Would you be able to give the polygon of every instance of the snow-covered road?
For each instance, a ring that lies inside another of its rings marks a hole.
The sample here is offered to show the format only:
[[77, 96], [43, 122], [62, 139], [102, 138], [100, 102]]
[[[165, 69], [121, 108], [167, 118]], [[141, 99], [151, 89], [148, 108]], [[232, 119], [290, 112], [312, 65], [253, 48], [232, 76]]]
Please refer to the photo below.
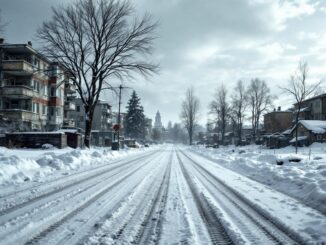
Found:
[[182, 148], [171, 146], [165, 146], [158, 150], [147, 151], [86, 169], [40, 183], [23, 184], [13, 190], [9, 188], [0, 192], [0, 244], [147, 244], [301, 244], [311, 242], [326, 242], [326, 216], [286, 195], [225, 168], [203, 157]]

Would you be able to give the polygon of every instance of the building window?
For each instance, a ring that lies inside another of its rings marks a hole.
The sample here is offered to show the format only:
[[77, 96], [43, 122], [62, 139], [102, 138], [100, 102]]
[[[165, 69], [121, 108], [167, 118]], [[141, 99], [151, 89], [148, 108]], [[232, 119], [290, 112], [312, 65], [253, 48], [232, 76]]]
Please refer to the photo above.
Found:
[[33, 89], [38, 92], [40, 91], [40, 85], [38, 81], [34, 80], [33, 79], [32, 85], [33, 83]]
[[52, 107], [50, 107], [50, 115], [53, 116], [54, 116], [54, 108]]
[[45, 105], [42, 105], [42, 114], [45, 115], [46, 115], [46, 109], [47, 109]]
[[19, 109], [19, 104], [18, 100], [12, 100], [11, 103], [11, 109]]
[[35, 113], [39, 113], [39, 104], [34, 102], [33, 103], [33, 112]]
[[51, 87], [51, 91], [50, 94], [51, 96], [55, 96], [55, 87]]
[[61, 108], [56, 108], [56, 115], [58, 116], [62, 116]]
[[48, 96], [48, 89], [46, 85], [44, 85], [43, 90], [43, 94], [46, 96]]
[[318, 134], [317, 135], [317, 140], [320, 141], [322, 140], [322, 135]]
[[58, 96], [61, 100], [62, 98], [62, 91], [59, 87], [58, 89]]
[[76, 111], [79, 112], [80, 112], [80, 106], [77, 106]]

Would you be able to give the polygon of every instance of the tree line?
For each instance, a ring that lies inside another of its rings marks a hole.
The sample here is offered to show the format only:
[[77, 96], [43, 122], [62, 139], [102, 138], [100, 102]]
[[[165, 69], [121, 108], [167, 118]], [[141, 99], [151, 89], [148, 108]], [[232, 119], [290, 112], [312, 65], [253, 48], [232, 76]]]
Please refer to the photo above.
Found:
[[[226, 130], [229, 130], [233, 132], [239, 142], [242, 138], [242, 132], [244, 121], [249, 119], [252, 129], [252, 139], [255, 140], [259, 135], [262, 116], [271, 109], [273, 108], [273, 100], [277, 98], [272, 92], [266, 81], [259, 78], [253, 78], [246, 87], [243, 81], [239, 80], [231, 91], [228, 91], [223, 83], [217, 88], [209, 107], [209, 113], [213, 120], [207, 123], [208, 131], [216, 131], [219, 133], [221, 142], [224, 142]], [[290, 96], [295, 106], [294, 111], [294, 125], [298, 124], [303, 101], [314, 95], [320, 94], [322, 90], [320, 89], [321, 81], [314, 83], [307, 83], [308, 71], [308, 67], [307, 62], [300, 61], [296, 70], [289, 80], [287, 86], [278, 88], [285, 94]], [[189, 144], [193, 143], [194, 128], [198, 122], [199, 112], [199, 99], [194, 94], [194, 88], [188, 88], [185, 98], [181, 106], [181, 112], [180, 116], [184, 126], [188, 131]], [[298, 138], [297, 128], [295, 128], [295, 137]], [[297, 148], [297, 139], [296, 141], [296, 150]], [[288, 107], [292, 107], [291, 103]]]
[[[253, 132], [253, 137], [255, 138], [258, 132], [260, 120], [264, 112], [266, 112], [272, 105], [272, 95], [270, 89], [265, 81], [257, 78], [251, 80], [247, 88], [245, 86], [243, 81], [239, 79], [230, 96], [228, 91], [224, 84], [222, 84], [217, 88], [212, 100], [209, 105], [209, 113], [212, 118], [212, 122], [207, 123], [214, 126], [212, 127], [219, 132], [222, 143], [224, 140], [226, 131], [228, 127], [231, 127], [238, 139], [241, 139], [243, 123], [249, 111]], [[184, 125], [187, 130], [190, 144], [193, 144], [193, 135], [195, 126], [198, 122], [199, 112], [199, 99], [194, 94], [194, 88], [189, 88], [186, 93], [186, 97], [181, 106], [181, 119]]]

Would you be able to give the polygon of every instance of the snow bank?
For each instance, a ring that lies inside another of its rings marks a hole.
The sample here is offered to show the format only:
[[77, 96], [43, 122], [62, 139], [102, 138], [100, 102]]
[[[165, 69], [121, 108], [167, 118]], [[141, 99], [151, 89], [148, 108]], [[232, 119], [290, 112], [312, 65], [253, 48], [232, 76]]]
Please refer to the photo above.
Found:
[[[236, 147], [224, 147], [216, 149], [209, 149], [201, 147], [193, 147], [191, 150], [212, 160], [221, 165], [274, 188], [275, 189], [301, 200], [307, 204], [325, 213], [326, 213], [326, 144], [315, 143], [310, 147], [300, 148], [298, 155], [294, 154], [295, 151], [293, 147], [288, 147], [276, 150], [264, 149], [260, 146], [247, 146], [235, 148]], [[277, 165], [277, 162], [281, 162], [282, 165]], [[293, 162], [294, 159], [298, 162]]]
[[21, 183], [28, 181], [40, 181], [51, 174], [59, 170], [68, 171], [73, 170], [77, 170], [85, 166], [108, 163], [114, 159], [148, 150], [144, 148], [138, 149], [132, 149], [116, 151], [112, 151], [106, 148], [80, 149], [75, 150], [71, 148], [59, 149], [34, 150], [26, 149], [8, 149], [0, 146], [0, 185], [5, 185]]

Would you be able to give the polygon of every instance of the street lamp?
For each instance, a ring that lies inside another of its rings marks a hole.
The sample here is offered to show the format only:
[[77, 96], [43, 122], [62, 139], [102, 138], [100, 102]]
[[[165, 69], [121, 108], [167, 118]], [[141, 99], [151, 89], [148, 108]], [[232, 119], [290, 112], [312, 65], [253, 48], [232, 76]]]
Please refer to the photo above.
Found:
[[[122, 104], [121, 100], [122, 90], [127, 88], [130, 89], [130, 87], [125, 87], [120, 84], [119, 87], [117, 87], [115, 88], [119, 89], [119, 96], [118, 109], [118, 113], [117, 124], [113, 126], [114, 131], [115, 131], [114, 135], [117, 136], [117, 143], [113, 142], [112, 145], [112, 150], [119, 150], [120, 146], [120, 131], [122, 127], [121, 126], [121, 104]], [[114, 138], [115, 140], [115, 137]]]

